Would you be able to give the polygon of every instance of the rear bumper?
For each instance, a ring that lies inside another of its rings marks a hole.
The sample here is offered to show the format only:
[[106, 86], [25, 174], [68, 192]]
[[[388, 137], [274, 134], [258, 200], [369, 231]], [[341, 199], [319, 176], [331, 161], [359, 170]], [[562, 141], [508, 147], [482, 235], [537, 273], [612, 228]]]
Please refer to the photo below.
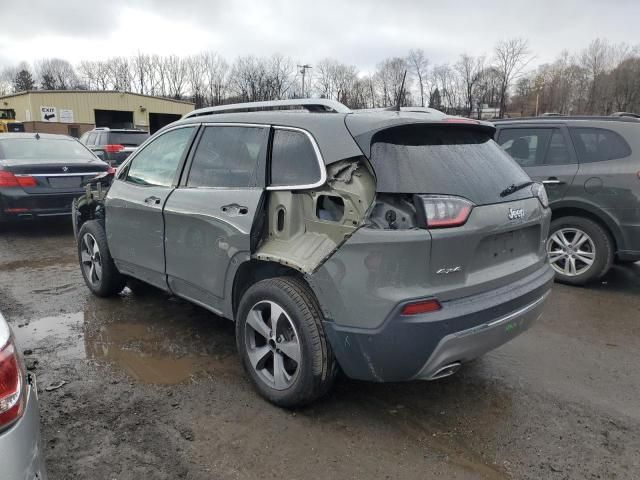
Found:
[[38, 402], [34, 387], [30, 386], [28, 390], [27, 404], [24, 414], [18, 421], [6, 431], [0, 432], [0, 477], [14, 480], [46, 480], [47, 478], [40, 442], [40, 423]]
[[343, 371], [351, 378], [372, 381], [400, 381], [416, 379], [432, 379], [438, 377], [438, 372], [447, 365], [467, 362], [505, 343], [526, 330], [540, 316], [544, 301], [552, 285], [554, 276], [551, 268], [546, 264], [542, 268], [508, 286], [473, 296], [442, 303], [442, 310], [422, 315], [403, 316], [399, 313], [406, 302], [399, 303], [381, 326], [376, 329], [343, 327], [331, 321], [324, 322], [325, 331]]
[[0, 193], [0, 217], [6, 220], [37, 217], [43, 217], [67, 215], [71, 214], [71, 207], [73, 199], [83, 194], [83, 191], [72, 193], [31, 194], [27, 193], [20, 189], [3, 189]]

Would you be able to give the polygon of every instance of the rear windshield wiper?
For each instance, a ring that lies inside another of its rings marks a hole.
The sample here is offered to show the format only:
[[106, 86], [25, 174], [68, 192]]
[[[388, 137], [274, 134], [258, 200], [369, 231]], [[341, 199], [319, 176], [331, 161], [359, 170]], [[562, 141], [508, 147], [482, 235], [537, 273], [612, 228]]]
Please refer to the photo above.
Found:
[[535, 182], [531, 181], [527, 181], [519, 184], [513, 184], [506, 188], [500, 193], [500, 197], [505, 197], [510, 195], [524, 188], [533, 184]]

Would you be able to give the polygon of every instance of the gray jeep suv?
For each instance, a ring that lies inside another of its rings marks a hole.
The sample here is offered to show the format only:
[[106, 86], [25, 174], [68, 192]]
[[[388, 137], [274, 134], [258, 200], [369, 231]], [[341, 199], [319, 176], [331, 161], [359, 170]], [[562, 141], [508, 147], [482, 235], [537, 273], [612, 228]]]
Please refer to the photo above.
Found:
[[640, 260], [640, 119], [619, 117], [554, 117], [515, 119], [496, 122], [496, 140], [520, 165], [532, 178], [545, 184], [552, 211], [552, 221], [547, 251], [558, 280], [568, 284], [580, 285], [599, 278], [608, 271], [614, 260], [620, 262], [634, 262]]
[[260, 394], [279, 406], [293, 406], [310, 402], [329, 390], [339, 367], [351, 378], [374, 381], [431, 380], [452, 374], [463, 364], [512, 339], [538, 318], [554, 277], [545, 253], [550, 216], [546, 195], [493, 140], [493, 125], [446, 116], [434, 110], [419, 112], [395, 111], [353, 112], [340, 103], [318, 99], [241, 104], [197, 110], [158, 132], [121, 166], [107, 193], [91, 190], [74, 204], [74, 219], [81, 270], [89, 289], [100, 297], [119, 293], [129, 279], [146, 282], [236, 322], [236, 344], [245, 367]]

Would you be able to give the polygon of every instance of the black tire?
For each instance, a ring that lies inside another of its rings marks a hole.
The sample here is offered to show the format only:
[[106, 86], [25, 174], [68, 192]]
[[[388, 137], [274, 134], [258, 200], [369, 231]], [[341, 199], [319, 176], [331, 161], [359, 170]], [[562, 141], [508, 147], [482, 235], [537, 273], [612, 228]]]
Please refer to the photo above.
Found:
[[[305, 405], [325, 395], [331, 388], [337, 375], [338, 367], [330, 345], [325, 336], [322, 324], [323, 316], [314, 294], [305, 282], [294, 277], [278, 277], [260, 281], [249, 288], [244, 294], [240, 302], [236, 317], [236, 342], [244, 367], [251, 379], [256, 390], [265, 398], [275, 405], [290, 408]], [[282, 308], [295, 327], [300, 344], [300, 357], [295, 376], [289, 386], [283, 389], [273, 388], [253, 366], [249, 357], [247, 342], [247, 336], [251, 331], [247, 332], [247, 321], [249, 313], [262, 302], [274, 302]]]
[[587, 234], [593, 242], [595, 257], [591, 266], [582, 273], [575, 275], [566, 275], [556, 270], [555, 281], [571, 285], [584, 285], [600, 278], [608, 272], [612, 265], [614, 258], [614, 247], [612, 238], [606, 230], [599, 224], [587, 218], [574, 216], [568, 216], [555, 219], [551, 223], [549, 238], [550, 238], [557, 232], [564, 229], [577, 229]]
[[[84, 223], [81, 227], [78, 233], [77, 246], [78, 256], [82, 274], [88, 288], [96, 295], [102, 297], [112, 296], [120, 293], [124, 288], [126, 279], [117, 269], [110, 254], [103, 226], [98, 221], [92, 220]], [[83, 244], [87, 235], [94, 239], [98, 249], [98, 256], [95, 257], [99, 260], [101, 269], [100, 276], [89, 278], [90, 273], [90, 267], [87, 261], [83, 262]]]

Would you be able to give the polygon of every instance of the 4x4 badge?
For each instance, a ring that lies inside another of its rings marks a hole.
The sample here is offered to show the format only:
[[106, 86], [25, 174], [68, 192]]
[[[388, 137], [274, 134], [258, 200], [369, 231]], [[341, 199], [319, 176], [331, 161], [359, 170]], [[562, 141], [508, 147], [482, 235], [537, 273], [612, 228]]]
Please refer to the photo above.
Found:
[[525, 212], [523, 208], [519, 208], [513, 209], [515, 208], [509, 208], [508, 217], [509, 220], [512, 220], [524, 218], [525, 214]]

